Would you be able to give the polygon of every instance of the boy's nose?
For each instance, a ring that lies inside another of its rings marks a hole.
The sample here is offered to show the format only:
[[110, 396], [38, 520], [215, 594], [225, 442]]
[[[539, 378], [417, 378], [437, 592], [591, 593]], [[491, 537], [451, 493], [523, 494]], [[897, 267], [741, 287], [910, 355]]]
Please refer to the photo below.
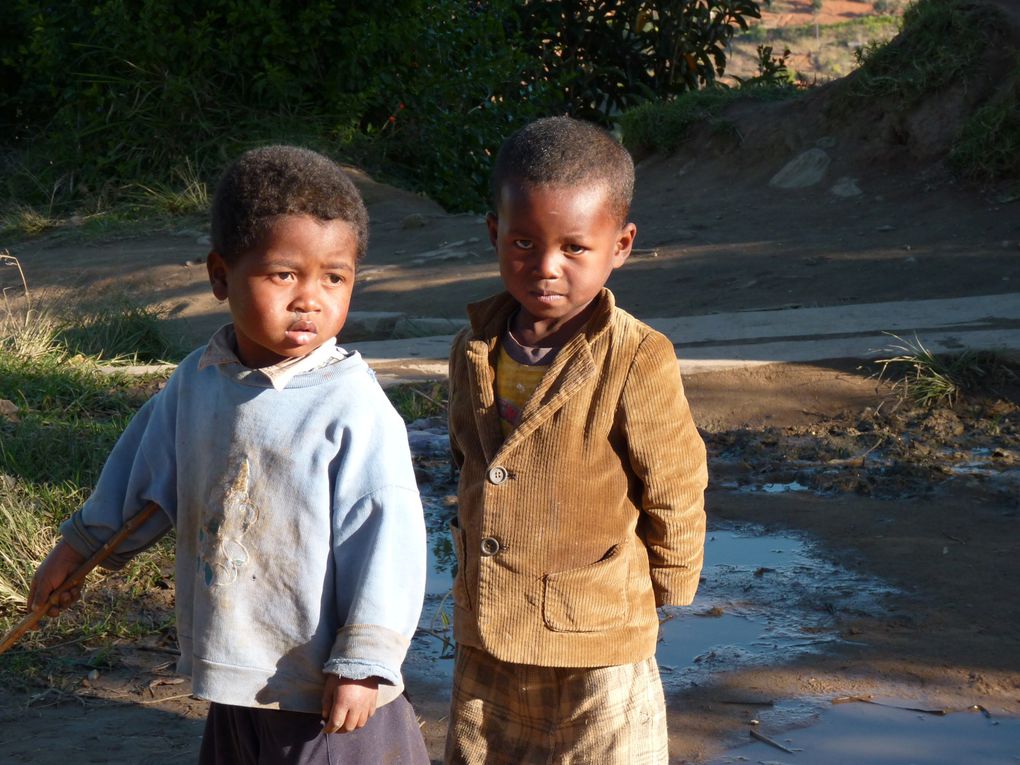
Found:
[[317, 287], [312, 284], [303, 284], [298, 289], [291, 302], [291, 308], [296, 311], [304, 313], [316, 311], [320, 310], [321, 302]]
[[535, 260], [534, 270], [537, 275], [543, 278], [553, 278], [559, 275], [561, 254], [555, 250], [546, 251], [538, 253]]

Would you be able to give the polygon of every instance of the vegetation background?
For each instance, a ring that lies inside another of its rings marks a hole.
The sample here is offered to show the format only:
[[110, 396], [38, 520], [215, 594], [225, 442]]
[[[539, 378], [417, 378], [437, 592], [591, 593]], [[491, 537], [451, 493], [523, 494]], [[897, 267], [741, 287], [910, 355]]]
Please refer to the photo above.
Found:
[[213, 180], [227, 161], [249, 146], [275, 140], [301, 143], [353, 162], [429, 194], [450, 210], [478, 208], [484, 195], [489, 159], [503, 136], [534, 117], [562, 112], [601, 121], [638, 103], [713, 84], [724, 71], [727, 41], [761, 14], [755, 0], [691, 0], [686, 2], [501, 0], [395, 0], [381, 14], [376, 2], [217, 0], [196, 4], [163, 3], [156, 0], [98, 0], [56, 4], [33, 0], [11, 0], [0, 33], [0, 118], [5, 202], [87, 213], [152, 190], [185, 188]]

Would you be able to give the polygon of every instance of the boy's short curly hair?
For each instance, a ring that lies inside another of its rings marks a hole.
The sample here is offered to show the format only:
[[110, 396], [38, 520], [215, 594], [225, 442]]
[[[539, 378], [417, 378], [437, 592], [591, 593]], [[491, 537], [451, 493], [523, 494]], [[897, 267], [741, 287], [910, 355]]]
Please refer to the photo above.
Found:
[[490, 184], [490, 192], [494, 209], [498, 209], [503, 186], [510, 181], [527, 186], [604, 186], [614, 213], [622, 224], [627, 219], [634, 188], [634, 164], [629, 152], [608, 132], [597, 125], [568, 117], [548, 117], [529, 123], [506, 139], [501, 146], [494, 163]]
[[294, 146], [272, 145], [247, 151], [229, 166], [218, 183], [212, 204], [211, 219], [211, 246], [229, 263], [234, 262], [255, 244], [268, 225], [281, 215], [298, 214], [308, 215], [321, 221], [342, 220], [351, 226], [357, 238], [357, 259], [361, 259], [366, 251], [368, 236], [368, 215], [360, 193], [346, 173], [336, 162], [314, 151]]

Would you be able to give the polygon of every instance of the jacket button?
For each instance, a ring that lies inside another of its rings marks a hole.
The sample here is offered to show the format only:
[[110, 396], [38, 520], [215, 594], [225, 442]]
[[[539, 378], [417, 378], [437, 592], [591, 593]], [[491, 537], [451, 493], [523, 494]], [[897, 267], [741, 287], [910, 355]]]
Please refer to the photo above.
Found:
[[504, 482], [508, 477], [508, 472], [503, 466], [494, 466], [488, 470], [487, 475], [488, 480], [494, 485], [498, 485]]
[[494, 538], [489, 537], [481, 539], [481, 552], [483, 556], [489, 557], [497, 554], [500, 550], [500, 543]]

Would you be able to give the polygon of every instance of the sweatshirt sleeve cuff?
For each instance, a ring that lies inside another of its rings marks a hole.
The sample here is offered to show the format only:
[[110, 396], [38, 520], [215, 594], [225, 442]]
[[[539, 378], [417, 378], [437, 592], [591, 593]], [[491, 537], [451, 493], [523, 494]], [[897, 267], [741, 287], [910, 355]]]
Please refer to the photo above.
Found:
[[[105, 542], [94, 537], [88, 530], [82, 519], [81, 512], [78, 511], [60, 525], [60, 532], [64, 540], [77, 552], [87, 559], [103, 546]], [[114, 553], [104, 560], [100, 567], [104, 569], [114, 571], [123, 568], [130, 558]]]
[[352, 679], [363, 679], [374, 676], [391, 685], [403, 686], [399, 669], [409, 647], [409, 640], [398, 632], [376, 625], [350, 625], [339, 629], [330, 657], [323, 667], [324, 672], [335, 674]]

